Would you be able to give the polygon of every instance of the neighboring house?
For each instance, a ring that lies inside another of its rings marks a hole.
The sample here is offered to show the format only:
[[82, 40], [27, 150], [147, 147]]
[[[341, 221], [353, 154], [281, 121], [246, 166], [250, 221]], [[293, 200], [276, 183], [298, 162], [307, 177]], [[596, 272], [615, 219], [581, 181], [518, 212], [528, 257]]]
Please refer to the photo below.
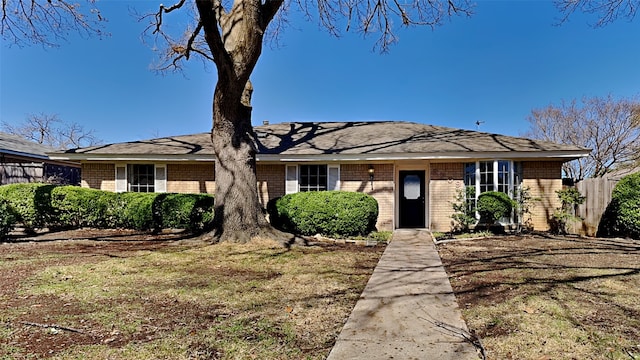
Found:
[[15, 183], [34, 182], [55, 182], [69, 184], [79, 184], [81, 176], [80, 174], [81, 166], [79, 162], [73, 161], [61, 161], [49, 159], [51, 158], [45, 153], [55, 151], [55, 149], [30, 141], [18, 136], [2, 132], [0, 132], [0, 185]]
[[[555, 191], [562, 188], [562, 164], [567, 161], [589, 155], [588, 149], [522, 138], [406, 122], [329, 122], [325, 123], [284, 123], [254, 127], [257, 153], [257, 180], [261, 202], [265, 205], [271, 199], [299, 191], [340, 190], [364, 192], [375, 197], [379, 204], [378, 228], [388, 230], [405, 227], [428, 228], [434, 231], [449, 231], [451, 227], [452, 202], [458, 190], [465, 186], [475, 186], [478, 194], [491, 189], [511, 194], [516, 186], [530, 187], [532, 197], [541, 199], [533, 209], [532, 221], [536, 229], [548, 229], [548, 219], [559, 204]], [[82, 186], [111, 191], [200, 192], [213, 193], [215, 188], [214, 159], [209, 133], [203, 133], [75, 149], [50, 155], [54, 159], [80, 161], [82, 165]]]

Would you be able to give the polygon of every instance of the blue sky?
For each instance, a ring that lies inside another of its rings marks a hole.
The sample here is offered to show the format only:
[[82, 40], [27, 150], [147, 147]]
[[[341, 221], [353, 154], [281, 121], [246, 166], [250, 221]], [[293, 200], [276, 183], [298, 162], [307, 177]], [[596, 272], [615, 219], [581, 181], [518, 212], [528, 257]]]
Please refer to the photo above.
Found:
[[[640, 94], [640, 20], [633, 22], [621, 20], [604, 28], [595, 29], [589, 26], [596, 18], [576, 14], [562, 26], [555, 26], [560, 15], [549, 1], [478, 1], [474, 16], [455, 18], [438, 28], [412, 28], [399, 31], [400, 40], [387, 55], [373, 52], [374, 39], [348, 33], [337, 39], [295, 14], [278, 47], [266, 45], [254, 73], [253, 122], [325, 121], [402, 120], [476, 130], [476, 121], [484, 121], [479, 130], [517, 136], [528, 129], [526, 118], [532, 109], [584, 96], [632, 96]], [[116, 1], [98, 3], [108, 21], [106, 28], [112, 35], [106, 39], [72, 37], [58, 48], [2, 46], [0, 50], [0, 120], [11, 123], [23, 121], [30, 113], [57, 114], [63, 120], [82, 124], [107, 143], [210, 131], [212, 96], [216, 78], [213, 66], [205, 68], [200, 61], [191, 61], [183, 74], [158, 75], [150, 70], [156, 56], [141, 40], [143, 25], [128, 14], [131, 4], [143, 11], [157, 6], [156, 2]]]

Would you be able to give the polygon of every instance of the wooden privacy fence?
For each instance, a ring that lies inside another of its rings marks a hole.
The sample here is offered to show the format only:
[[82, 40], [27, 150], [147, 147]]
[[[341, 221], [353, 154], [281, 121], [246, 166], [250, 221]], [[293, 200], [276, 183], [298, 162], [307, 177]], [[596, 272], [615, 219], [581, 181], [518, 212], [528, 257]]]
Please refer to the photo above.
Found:
[[80, 183], [81, 177], [81, 172], [79, 167], [68, 166], [45, 163], [17, 163], [0, 163], [0, 185], [19, 183], [44, 182], [76, 185]]
[[582, 223], [576, 226], [575, 232], [579, 234], [590, 236], [596, 236], [601, 218], [610, 202], [613, 189], [619, 180], [619, 177], [603, 177], [601, 178], [592, 178], [579, 181], [575, 186], [580, 193], [586, 197], [585, 202], [577, 207], [576, 215], [582, 218]]
[[42, 163], [2, 163], [0, 166], [0, 185], [30, 182], [43, 182], [44, 167]]

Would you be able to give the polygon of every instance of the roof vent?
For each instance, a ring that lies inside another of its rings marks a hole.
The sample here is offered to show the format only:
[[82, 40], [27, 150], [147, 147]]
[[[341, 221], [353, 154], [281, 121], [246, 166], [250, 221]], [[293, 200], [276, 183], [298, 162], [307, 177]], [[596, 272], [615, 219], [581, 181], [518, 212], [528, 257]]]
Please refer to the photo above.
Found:
[[269, 120], [263, 120], [263, 125], [269, 125]]

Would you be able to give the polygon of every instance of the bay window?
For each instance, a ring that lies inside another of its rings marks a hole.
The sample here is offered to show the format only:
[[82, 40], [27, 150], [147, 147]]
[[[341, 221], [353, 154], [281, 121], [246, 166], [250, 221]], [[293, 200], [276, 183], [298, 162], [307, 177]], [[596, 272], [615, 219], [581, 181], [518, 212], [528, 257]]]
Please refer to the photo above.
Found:
[[512, 198], [519, 193], [518, 188], [520, 187], [522, 179], [522, 168], [521, 163], [507, 160], [488, 160], [464, 164], [464, 179], [465, 187], [470, 190], [466, 192], [468, 197], [467, 202], [475, 204], [479, 195], [484, 192], [495, 191], [506, 193]]

